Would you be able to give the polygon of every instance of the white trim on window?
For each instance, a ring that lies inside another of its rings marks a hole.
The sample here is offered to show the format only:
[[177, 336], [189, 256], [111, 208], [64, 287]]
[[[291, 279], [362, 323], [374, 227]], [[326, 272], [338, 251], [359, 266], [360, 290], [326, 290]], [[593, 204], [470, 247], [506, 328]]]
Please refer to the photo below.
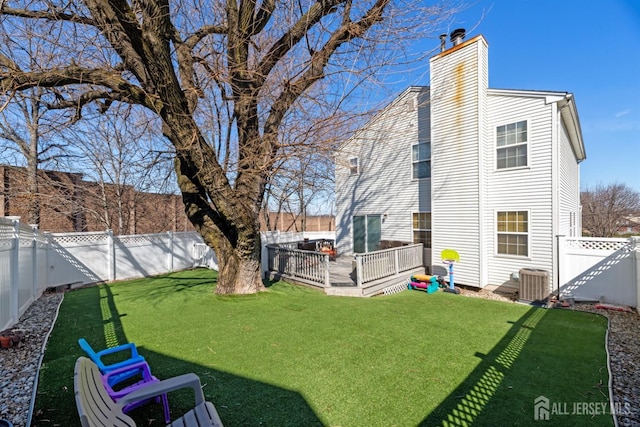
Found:
[[495, 169], [499, 171], [506, 170], [510, 170], [529, 167], [530, 163], [530, 143], [530, 121], [526, 119], [495, 126], [494, 155], [495, 153]]
[[420, 142], [411, 146], [412, 172], [412, 179], [427, 179], [431, 177], [431, 146], [430, 142]]
[[531, 248], [531, 215], [530, 211], [525, 209], [517, 210], [495, 210], [495, 255], [500, 256], [522, 258], [530, 258]]
[[358, 175], [360, 172], [360, 165], [359, 158], [357, 157], [353, 157], [349, 159], [349, 163], [350, 175]]
[[413, 243], [423, 243], [423, 248], [431, 248], [432, 244], [432, 212], [412, 212], [411, 222], [412, 230], [412, 239]]

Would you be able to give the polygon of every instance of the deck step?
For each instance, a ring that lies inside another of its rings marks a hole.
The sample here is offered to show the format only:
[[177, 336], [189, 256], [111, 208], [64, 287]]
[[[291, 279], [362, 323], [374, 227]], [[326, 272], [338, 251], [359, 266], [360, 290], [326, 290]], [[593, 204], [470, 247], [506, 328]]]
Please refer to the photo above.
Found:
[[353, 282], [331, 282], [331, 286], [334, 287], [356, 287], [357, 285]]
[[363, 296], [362, 288], [352, 287], [332, 287], [334, 286], [324, 289], [325, 294], [333, 296], [342, 296], [359, 297]]

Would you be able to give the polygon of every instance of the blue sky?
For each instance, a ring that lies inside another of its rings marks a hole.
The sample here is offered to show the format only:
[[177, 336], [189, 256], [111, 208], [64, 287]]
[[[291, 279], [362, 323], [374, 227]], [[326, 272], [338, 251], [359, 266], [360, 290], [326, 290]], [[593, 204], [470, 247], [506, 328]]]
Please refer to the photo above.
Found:
[[[640, 0], [608, 0], [604, 2], [580, 0], [478, 0], [453, 18], [450, 26], [451, 30], [460, 27], [467, 29], [468, 38], [482, 33], [489, 45], [489, 85], [493, 88], [566, 91], [575, 95], [588, 159], [581, 164], [581, 188], [620, 182], [640, 192]], [[425, 50], [433, 49], [437, 40], [423, 41]], [[418, 81], [411, 84], [428, 84], [428, 81]]]

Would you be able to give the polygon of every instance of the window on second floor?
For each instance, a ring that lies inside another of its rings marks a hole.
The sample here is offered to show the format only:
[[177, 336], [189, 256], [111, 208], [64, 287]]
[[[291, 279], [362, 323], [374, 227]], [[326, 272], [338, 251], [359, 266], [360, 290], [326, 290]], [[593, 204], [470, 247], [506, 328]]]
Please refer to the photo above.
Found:
[[431, 174], [430, 147], [430, 143], [420, 143], [412, 146], [412, 178], [417, 179], [430, 178]]
[[355, 175], [359, 174], [359, 159], [356, 157], [349, 159], [350, 175]]
[[497, 127], [496, 137], [497, 157], [496, 165], [497, 169], [503, 169], [527, 166], [527, 150], [528, 140], [527, 121], [525, 120]]

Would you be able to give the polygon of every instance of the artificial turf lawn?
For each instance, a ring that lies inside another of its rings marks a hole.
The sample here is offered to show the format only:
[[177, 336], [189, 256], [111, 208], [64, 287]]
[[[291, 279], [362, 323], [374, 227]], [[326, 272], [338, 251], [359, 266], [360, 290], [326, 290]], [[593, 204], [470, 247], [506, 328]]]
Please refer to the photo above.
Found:
[[[541, 309], [523, 305], [463, 297], [454, 294], [407, 291], [386, 297], [364, 298], [329, 297], [318, 291], [281, 282], [272, 285], [267, 292], [245, 296], [214, 296], [216, 272], [200, 269], [145, 279], [101, 285], [67, 293], [48, 344], [40, 376], [33, 426], [79, 426], [73, 393], [73, 369], [76, 358], [82, 354], [76, 340], [83, 336], [96, 349], [134, 341], [159, 379], [194, 371], [201, 379], [207, 399], [213, 402], [226, 426], [299, 426], [532, 425], [534, 399], [542, 395], [554, 402], [592, 402], [608, 402], [605, 342], [606, 318], [582, 312]], [[565, 415], [552, 414], [546, 425], [612, 426], [611, 416]], [[131, 412], [139, 426], [162, 425], [162, 406], [153, 404]], [[190, 393], [170, 394], [169, 399], [174, 418], [194, 404]]]

